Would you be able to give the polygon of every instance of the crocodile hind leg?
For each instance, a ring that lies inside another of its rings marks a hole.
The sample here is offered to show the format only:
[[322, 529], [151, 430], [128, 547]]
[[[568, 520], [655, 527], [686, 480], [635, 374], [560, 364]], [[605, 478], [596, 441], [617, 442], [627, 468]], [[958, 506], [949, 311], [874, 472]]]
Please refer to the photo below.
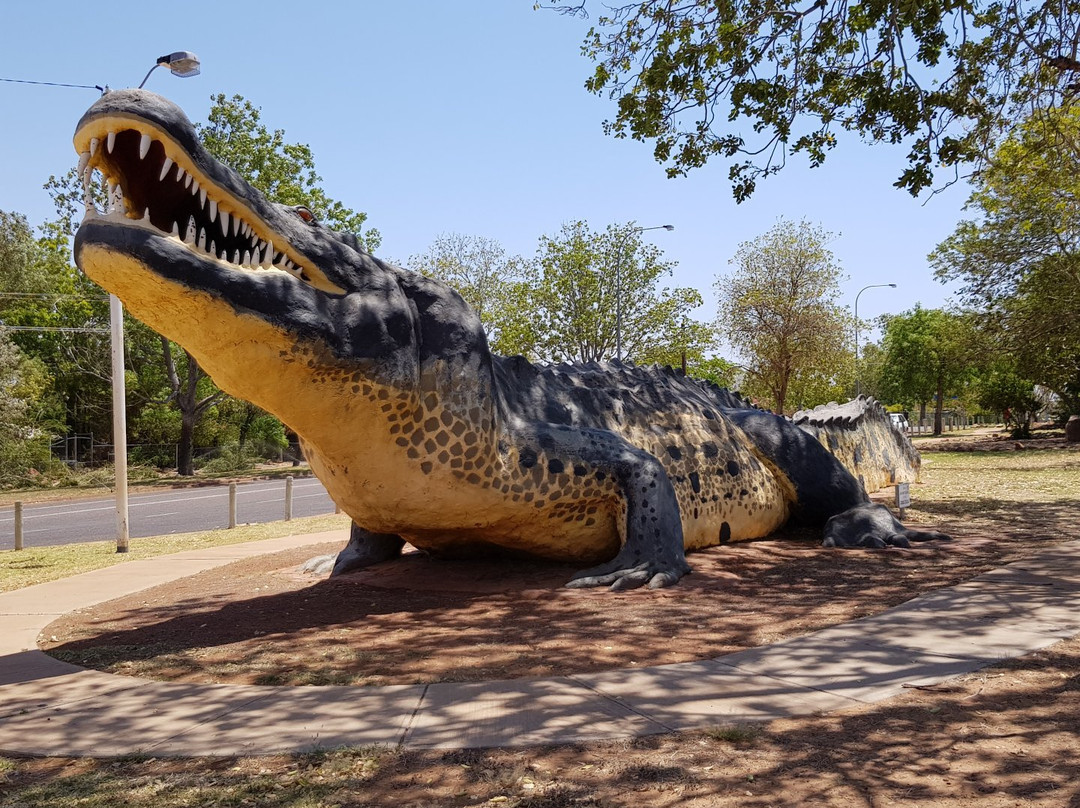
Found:
[[403, 539], [393, 534], [382, 534], [370, 532], [353, 523], [351, 528], [349, 541], [338, 554], [315, 557], [306, 562], [303, 567], [304, 571], [335, 576], [361, 569], [399, 556], [405, 543]]
[[682, 523], [675, 491], [662, 463], [650, 453], [633, 445], [613, 432], [553, 425], [531, 428], [526, 440], [535, 440], [548, 457], [560, 459], [569, 467], [585, 464], [596, 474], [608, 476], [615, 481], [625, 508], [624, 539], [620, 550], [613, 560], [575, 574], [567, 586], [572, 588], [607, 586], [616, 591], [647, 585], [651, 588], [669, 587], [690, 571], [685, 556]]

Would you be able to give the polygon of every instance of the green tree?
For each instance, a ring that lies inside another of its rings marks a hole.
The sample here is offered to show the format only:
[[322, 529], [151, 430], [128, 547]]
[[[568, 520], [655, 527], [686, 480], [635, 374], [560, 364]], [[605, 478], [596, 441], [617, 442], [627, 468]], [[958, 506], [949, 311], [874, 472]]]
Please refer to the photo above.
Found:
[[282, 129], [269, 130], [261, 119], [261, 109], [239, 94], [228, 98], [223, 93], [212, 97], [213, 104], [206, 124], [196, 124], [196, 131], [206, 149], [218, 160], [230, 166], [270, 200], [288, 205], [304, 205], [321, 221], [335, 230], [355, 234], [367, 251], [375, 251], [381, 243], [381, 235], [374, 229], [362, 230], [367, 218], [366, 213], [355, 211], [328, 197], [321, 186], [322, 178], [316, 171], [314, 157], [309, 145], [287, 142]]
[[993, 340], [999, 352], [1013, 357], [1021, 374], [1056, 392], [1070, 412], [1080, 413], [1080, 320], [1076, 316], [1080, 303], [1080, 148], [1059, 148], [1058, 136], [1048, 134], [1046, 119], [1056, 117], [1053, 133], [1067, 133], [1069, 142], [1080, 143], [1080, 110], [1074, 109], [1030, 120], [997, 150], [994, 161], [973, 179], [975, 189], [967, 205], [977, 218], [966, 220], [929, 257], [941, 280], [960, 280], [964, 303], [982, 312], [981, 326]]
[[979, 377], [976, 383], [977, 400], [980, 406], [990, 411], [1003, 413], [1007, 426], [1013, 426], [1013, 437], [1030, 438], [1032, 421], [1042, 404], [1035, 392], [1035, 384], [1018, 373], [1014, 362], [1008, 356], [996, 359]]
[[9, 338], [6, 331], [0, 327], [0, 486], [22, 485], [31, 469], [41, 470], [51, 462], [50, 445], [51, 433], [41, 428], [41, 413], [37, 412], [48, 387], [48, 375], [42, 364], [25, 356]]
[[690, 365], [688, 369], [688, 376], [711, 382], [721, 387], [734, 390], [737, 385], [739, 369], [735, 363], [721, 357], [712, 356]]
[[744, 392], [767, 402], [779, 413], [839, 398], [852, 377], [853, 358], [849, 349], [853, 318], [838, 303], [842, 271], [827, 246], [833, 235], [804, 221], [797, 224], [781, 219], [773, 228], [753, 241], [744, 242], [730, 263], [736, 268], [730, 275], [718, 277], [715, 286], [719, 300], [717, 327], [743, 361]]
[[879, 384], [885, 361], [885, 353], [880, 343], [870, 342], [861, 344], [857, 370], [860, 383], [859, 387], [862, 394], [884, 401]]
[[885, 355], [881, 374], [878, 383], [882, 397], [891, 402], [920, 407], [920, 418], [925, 417], [926, 403], [935, 401], [934, 434], [940, 435], [945, 397], [959, 394], [971, 375], [973, 332], [971, 320], [966, 316], [937, 309], [926, 309], [916, 306], [913, 310], [884, 318], [883, 346]]
[[529, 329], [522, 319], [528, 317], [528, 308], [521, 301], [527, 297], [532, 273], [527, 261], [519, 256], [508, 256], [502, 246], [495, 240], [479, 236], [450, 233], [439, 235], [425, 252], [410, 257], [407, 265], [409, 269], [429, 277], [438, 279], [453, 287], [476, 312], [484, 326], [492, 351], [505, 355], [528, 352], [532, 345], [522, 343], [522, 337]]
[[[647, 0], [608, 7], [588, 34], [582, 51], [597, 64], [585, 87], [617, 101], [617, 114], [604, 128], [615, 136], [654, 141], [654, 156], [674, 177], [718, 157], [731, 161], [729, 175], [738, 201], [752, 193], [757, 180], [781, 170], [788, 153], [804, 153], [815, 167], [837, 143], [836, 133], [846, 129], [871, 142], [902, 143], [908, 146], [907, 165], [896, 184], [915, 194], [932, 184], [937, 166], [952, 170], [962, 162], [981, 159], [999, 131], [1026, 111], [1070, 102], [1079, 67], [1080, 19], [1073, 4], [999, 0], [934, 3], [905, 2], [845, 3], [746, 0], [673, 3], [662, 0]], [[587, 15], [588, 1], [548, 0], [565, 13]]]
[[529, 296], [534, 350], [539, 357], [559, 361], [585, 362], [619, 358], [641, 363], [656, 362], [678, 366], [685, 351], [689, 363], [701, 362], [714, 341], [711, 328], [692, 319], [689, 313], [703, 303], [700, 294], [695, 289], [658, 287], [662, 276], [671, 273], [675, 263], [663, 260], [660, 248], [642, 241], [641, 229], [634, 224], [610, 225], [602, 232], [593, 232], [585, 221], [565, 224], [558, 235], [541, 237], [535, 267], [535, 287]]
[[46, 224], [36, 236], [24, 216], [0, 212], [0, 322], [13, 328], [9, 336], [25, 355], [48, 368], [49, 389], [43, 394], [41, 416], [49, 422], [42, 427], [63, 433], [70, 431], [103, 435], [109, 432], [108, 381], [109, 354], [107, 334], [97, 333], [107, 329], [108, 313], [103, 292], [71, 265], [66, 229], [57, 224]]

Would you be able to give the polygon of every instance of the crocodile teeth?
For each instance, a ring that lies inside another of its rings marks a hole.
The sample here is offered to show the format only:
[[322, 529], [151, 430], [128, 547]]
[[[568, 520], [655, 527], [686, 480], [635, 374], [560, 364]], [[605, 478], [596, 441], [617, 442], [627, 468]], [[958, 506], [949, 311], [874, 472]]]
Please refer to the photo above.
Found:
[[[81, 183], [88, 216], [96, 215], [94, 197], [106, 199], [106, 216], [115, 220], [157, 231], [162, 238], [177, 238], [195, 251], [211, 256], [239, 270], [276, 270], [309, 282], [308, 272], [288, 257], [286, 248], [277, 253], [272, 239], [261, 237], [266, 230], [259, 218], [259, 232], [235, 210], [237, 200], [211, 182], [204, 188], [196, 178], [177, 161], [188, 159], [186, 155], [169, 156], [170, 140], [122, 126], [119, 131], [98, 130], [78, 156], [77, 175]], [[152, 185], [153, 171], [157, 171], [159, 183], [177, 182], [177, 190], [163, 184], [160, 188], [138, 186], [131, 198], [126, 198], [120, 181], [129, 182], [125, 176], [110, 177], [107, 173], [113, 165], [127, 169], [137, 161], [142, 161], [143, 180]], [[145, 162], [155, 141], [163, 153], [149, 164]], [[177, 199], [179, 188], [187, 190], [194, 199]], [[149, 206], [142, 200], [147, 200], [155, 209], [156, 220], [152, 221]], [[199, 211], [190, 203], [198, 201]]]
[[108, 201], [108, 212], [123, 212], [123, 194], [118, 184], [110, 180], [108, 183], [108, 189], [107, 193]]

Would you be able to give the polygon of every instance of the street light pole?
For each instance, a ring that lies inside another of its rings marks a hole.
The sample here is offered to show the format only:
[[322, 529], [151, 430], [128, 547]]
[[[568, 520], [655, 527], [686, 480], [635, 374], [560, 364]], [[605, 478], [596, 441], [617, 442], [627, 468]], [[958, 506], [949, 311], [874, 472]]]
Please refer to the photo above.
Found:
[[126, 400], [126, 389], [124, 373], [124, 354], [123, 313], [121, 301], [111, 292], [109, 296], [110, 311], [113, 430], [116, 516], [117, 520], [117, 553], [127, 553], [129, 546], [128, 498], [127, 481]]
[[[622, 361], [622, 345], [621, 341], [622, 325], [622, 301], [621, 278], [622, 250], [626, 240], [625, 236], [619, 243], [619, 249], [616, 255], [615, 273], [616, 285], [616, 360]], [[633, 227], [629, 232], [641, 233], [646, 231], [662, 229], [668, 231], [674, 230], [674, 225], [664, 223], [664, 225], [645, 227]]]
[[897, 284], [893, 283], [875, 284], [868, 285], [859, 290], [856, 296], [854, 304], [855, 330], [855, 362], [856, 384], [856, 398], [861, 394], [861, 387], [859, 373], [859, 329], [858, 306], [858, 300], [862, 293], [868, 289], [873, 288], [885, 287], [896, 288]]
[[[111, 359], [115, 493], [115, 501], [117, 532], [117, 553], [128, 553], [130, 536], [129, 527], [126, 417], [126, 388], [124, 372], [124, 345], [123, 310], [121, 302], [117, 296], [109, 293], [110, 311]], [[173, 74], [179, 77], [191, 77], [200, 74], [200, 63], [196, 54], [186, 51], [179, 51], [159, 58], [140, 83], [139, 88], [143, 87], [153, 71], [159, 66], [167, 66]]]

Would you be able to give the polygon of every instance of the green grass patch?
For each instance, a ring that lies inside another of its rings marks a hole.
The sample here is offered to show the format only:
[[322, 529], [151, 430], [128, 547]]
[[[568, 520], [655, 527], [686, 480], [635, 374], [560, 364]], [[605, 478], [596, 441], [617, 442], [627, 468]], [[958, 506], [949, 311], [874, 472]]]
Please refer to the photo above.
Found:
[[351, 522], [343, 513], [289, 520], [240, 526], [235, 528], [144, 538], [131, 538], [128, 553], [117, 553], [115, 541], [84, 543], [0, 551], [0, 592], [12, 590], [126, 562], [183, 551], [317, 532], [345, 529]]

